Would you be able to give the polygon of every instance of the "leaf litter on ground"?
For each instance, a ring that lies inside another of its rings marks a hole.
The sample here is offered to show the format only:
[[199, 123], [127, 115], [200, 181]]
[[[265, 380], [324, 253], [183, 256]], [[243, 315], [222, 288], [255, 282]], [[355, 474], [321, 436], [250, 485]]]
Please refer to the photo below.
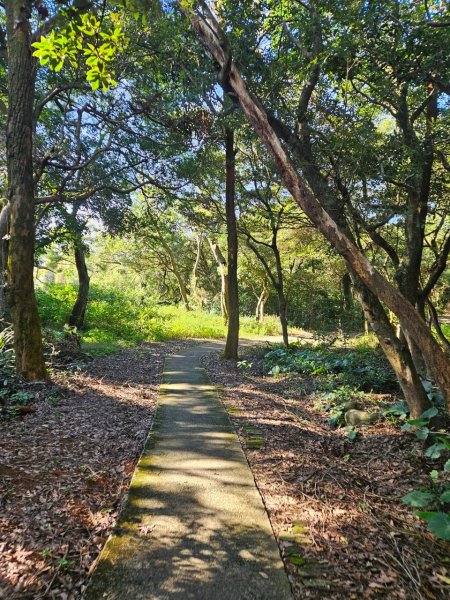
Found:
[[0, 472], [0, 596], [9, 600], [50, 598], [72, 600], [81, 598], [89, 574], [114, 525], [124, 502], [133, 471], [144, 446], [152, 422], [166, 353], [176, 352], [186, 342], [169, 342], [162, 344], [146, 344], [111, 355], [97, 358], [73, 372], [55, 372], [53, 382], [41, 387], [33, 406], [34, 412], [22, 417], [0, 420], [0, 450], [2, 458]]
[[[279, 377], [267, 376], [263, 360], [257, 358], [251, 354], [240, 357], [253, 365], [248, 369], [237, 368], [233, 362], [221, 360], [217, 354], [204, 357], [203, 363], [213, 383], [219, 387], [221, 397], [235, 426], [271, 520], [292, 586], [295, 599], [379, 599], [400, 600], [447, 599], [450, 593], [450, 544], [435, 539], [400, 499], [411, 490], [429, 486], [433, 462], [425, 455], [423, 443], [404, 432], [388, 419], [358, 429], [358, 437], [353, 441], [346, 436], [345, 428], [335, 428], [329, 424], [329, 414], [319, 408], [314, 392], [314, 377], [303, 375]], [[265, 443], [256, 448], [247, 442], [246, 431], [257, 428]], [[392, 404], [396, 398], [368, 395], [369, 403]]]

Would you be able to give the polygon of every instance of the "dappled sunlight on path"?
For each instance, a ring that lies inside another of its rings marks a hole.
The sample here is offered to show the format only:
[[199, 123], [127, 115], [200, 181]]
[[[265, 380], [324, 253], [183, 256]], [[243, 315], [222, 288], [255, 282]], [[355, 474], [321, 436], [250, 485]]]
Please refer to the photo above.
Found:
[[115, 533], [106, 546], [85, 596], [86, 600], [101, 598], [165, 599], [282, 600], [291, 598], [291, 592], [269, 521], [241, 447], [225, 411], [199, 363], [202, 354], [222, 349], [221, 342], [208, 342], [182, 352], [167, 359], [160, 399], [149, 441], [133, 478], [128, 501]]

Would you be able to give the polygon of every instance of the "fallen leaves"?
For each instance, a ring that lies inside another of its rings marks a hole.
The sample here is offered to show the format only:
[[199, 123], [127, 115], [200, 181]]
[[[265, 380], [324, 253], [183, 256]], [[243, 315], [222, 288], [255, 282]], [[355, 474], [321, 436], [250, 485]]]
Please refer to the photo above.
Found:
[[[326, 415], [316, 409], [310, 393], [313, 389], [311, 378], [294, 377], [276, 379], [264, 376], [261, 362], [251, 356], [252, 368], [245, 371], [236, 368], [233, 363], [212, 355], [204, 358], [203, 363], [212, 381], [217, 385], [239, 436], [279, 541], [280, 548], [296, 599], [344, 600], [361, 598], [395, 600], [448, 599], [450, 589], [450, 571], [441, 565], [443, 555], [447, 557], [450, 546], [432, 539], [399, 499], [412, 488], [419, 488], [427, 482], [428, 472], [417, 442], [387, 423], [381, 422], [362, 431], [357, 440], [351, 443], [342, 431], [329, 429]], [[257, 430], [265, 443], [255, 447], [248, 445], [246, 432]]]
[[95, 360], [82, 371], [67, 375], [55, 375], [58, 391], [57, 401], [51, 387], [41, 392], [33, 412], [20, 419], [0, 422], [0, 451], [2, 456], [0, 498], [0, 597], [12, 600], [23, 598], [50, 598], [72, 600], [81, 598], [89, 570], [106, 541], [121, 509], [134, 468], [150, 428], [157, 398], [165, 353], [176, 350], [180, 343], [146, 345]]

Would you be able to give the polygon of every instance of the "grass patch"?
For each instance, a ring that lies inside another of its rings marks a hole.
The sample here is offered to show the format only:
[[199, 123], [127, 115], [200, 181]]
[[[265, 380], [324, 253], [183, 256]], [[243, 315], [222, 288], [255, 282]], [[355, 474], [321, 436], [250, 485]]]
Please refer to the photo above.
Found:
[[[128, 293], [115, 289], [111, 290], [97, 285], [91, 285], [90, 298], [86, 315], [85, 327], [80, 332], [83, 349], [92, 354], [106, 354], [147, 341], [163, 341], [169, 339], [204, 338], [221, 339], [226, 336], [226, 328], [220, 314], [195, 311], [189, 311], [173, 306], [162, 306], [151, 300], [144, 302], [132, 293]], [[77, 294], [77, 287], [73, 285], [50, 284], [37, 290], [37, 297], [43, 327], [50, 332], [61, 332], [69, 316]], [[251, 317], [241, 317], [241, 332], [242, 336], [264, 335], [271, 336], [280, 334], [280, 324], [277, 316], [267, 316], [262, 324], [258, 323]]]

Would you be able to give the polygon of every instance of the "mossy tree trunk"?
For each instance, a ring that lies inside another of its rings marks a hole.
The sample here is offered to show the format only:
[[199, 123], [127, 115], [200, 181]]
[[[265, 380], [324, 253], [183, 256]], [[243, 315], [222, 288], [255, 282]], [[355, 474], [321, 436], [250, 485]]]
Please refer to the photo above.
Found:
[[8, 265], [8, 296], [14, 333], [14, 341], [17, 372], [32, 381], [47, 378], [43, 352], [40, 322], [34, 287], [35, 210], [34, 197], [32, 149], [32, 119], [33, 113], [34, 79], [30, 24], [32, 4], [30, 0], [6, 0], [8, 68], [8, 113], [7, 136], [8, 199], [11, 206], [10, 229], [10, 241]]

